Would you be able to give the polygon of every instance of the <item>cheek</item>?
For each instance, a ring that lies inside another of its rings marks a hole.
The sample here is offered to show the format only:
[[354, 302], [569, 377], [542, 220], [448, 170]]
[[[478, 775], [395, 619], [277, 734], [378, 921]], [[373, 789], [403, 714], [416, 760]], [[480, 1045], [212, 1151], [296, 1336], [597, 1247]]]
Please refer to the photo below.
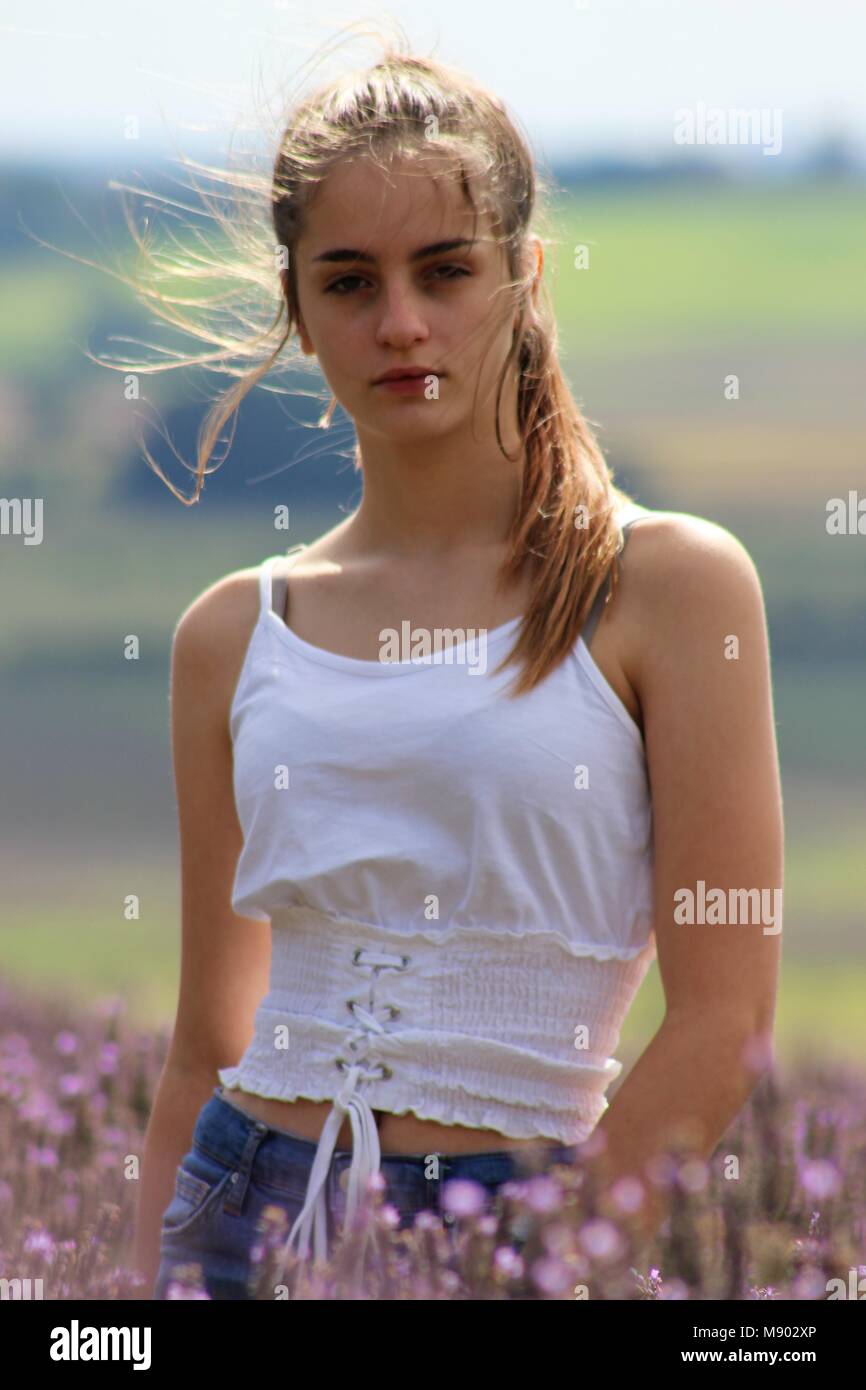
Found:
[[358, 317], [325, 313], [320, 316], [311, 332], [318, 359], [323, 368], [332, 370], [341, 375], [353, 376], [363, 372], [363, 364], [369, 354], [372, 341], [371, 328], [360, 325]]
[[475, 302], [465, 305], [462, 313], [452, 315], [446, 320], [445, 333], [457, 349], [466, 344], [475, 355], [483, 353], [498, 359], [509, 350], [511, 339], [512, 315], [504, 312], [502, 303], [497, 304], [484, 296]]

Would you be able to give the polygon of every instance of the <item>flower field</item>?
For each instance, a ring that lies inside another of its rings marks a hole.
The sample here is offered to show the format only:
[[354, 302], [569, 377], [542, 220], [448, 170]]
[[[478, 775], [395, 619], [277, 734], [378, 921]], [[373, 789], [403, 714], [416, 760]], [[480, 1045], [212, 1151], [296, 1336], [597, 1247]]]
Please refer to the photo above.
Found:
[[[817, 1065], [784, 1075], [766, 1074], [709, 1162], [656, 1163], [650, 1180], [670, 1188], [671, 1214], [648, 1249], [634, 1226], [642, 1192], [634, 1180], [623, 1180], [608, 1194], [592, 1193], [581, 1169], [560, 1168], [504, 1186], [493, 1204], [475, 1184], [455, 1180], [442, 1188], [450, 1225], [425, 1212], [404, 1232], [380, 1182], [354, 1229], [335, 1244], [329, 1269], [301, 1279], [292, 1260], [281, 1276], [278, 1261], [287, 1218], [279, 1207], [269, 1208], [251, 1263], [256, 1297], [266, 1299], [830, 1300], [866, 1295], [866, 1080], [862, 1074]], [[144, 1130], [169, 1039], [130, 1028], [117, 1000], [83, 1012], [2, 986], [0, 995], [0, 1281], [22, 1281], [21, 1289], [3, 1296], [99, 1300], [137, 1298], [137, 1280], [129, 1262]], [[178, 1269], [168, 1296], [193, 1299], [207, 1297], [194, 1266]]]

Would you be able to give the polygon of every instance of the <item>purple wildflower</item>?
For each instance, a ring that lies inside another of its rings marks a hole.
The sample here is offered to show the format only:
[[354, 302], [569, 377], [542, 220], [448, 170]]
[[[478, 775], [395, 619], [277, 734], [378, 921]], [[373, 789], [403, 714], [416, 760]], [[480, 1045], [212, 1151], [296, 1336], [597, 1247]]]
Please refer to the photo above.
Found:
[[179, 1282], [170, 1282], [166, 1289], [166, 1299], [173, 1300], [210, 1300], [210, 1295], [204, 1290], [197, 1288], [191, 1288]]
[[586, 1223], [582, 1228], [579, 1235], [580, 1242], [588, 1254], [603, 1261], [616, 1258], [622, 1251], [624, 1242], [620, 1233], [613, 1223], [602, 1218], [596, 1218]]
[[643, 1184], [637, 1179], [633, 1177], [625, 1177], [616, 1181], [611, 1189], [611, 1199], [618, 1210], [624, 1213], [633, 1213], [639, 1210], [644, 1201], [645, 1193]]
[[442, 1203], [445, 1210], [455, 1217], [479, 1215], [485, 1206], [486, 1190], [481, 1184], [465, 1179], [451, 1179], [444, 1184], [442, 1192]]
[[530, 1272], [533, 1283], [544, 1293], [552, 1295], [560, 1294], [572, 1288], [573, 1282], [573, 1271], [562, 1261], [549, 1257], [544, 1257], [533, 1262]]
[[811, 1197], [821, 1199], [836, 1195], [841, 1187], [841, 1177], [835, 1164], [828, 1160], [818, 1159], [807, 1161], [801, 1165], [799, 1177], [802, 1187]]
[[561, 1184], [555, 1178], [545, 1175], [531, 1178], [527, 1180], [525, 1189], [524, 1200], [531, 1211], [541, 1214], [559, 1209], [562, 1201], [563, 1191]]
[[67, 1029], [58, 1033], [54, 1040], [54, 1046], [57, 1052], [64, 1056], [70, 1055], [76, 1051], [78, 1047], [78, 1037]]
[[521, 1256], [510, 1246], [498, 1247], [493, 1256], [493, 1266], [495, 1270], [509, 1278], [517, 1278], [523, 1275], [524, 1269], [524, 1262]]
[[41, 1229], [29, 1233], [24, 1239], [23, 1248], [25, 1252], [44, 1255], [46, 1259], [52, 1259], [56, 1251], [56, 1242], [49, 1232]]
[[689, 1297], [689, 1292], [688, 1287], [681, 1279], [674, 1279], [661, 1289], [659, 1296], [660, 1300], [667, 1301], [686, 1301]]
[[39, 1167], [53, 1168], [57, 1166], [59, 1161], [57, 1150], [47, 1146], [41, 1147], [31, 1144], [27, 1144], [27, 1162]]
[[693, 1193], [703, 1191], [707, 1187], [710, 1175], [708, 1165], [700, 1159], [692, 1158], [684, 1162], [679, 1169], [678, 1178], [679, 1185], [683, 1190]]
[[66, 1096], [74, 1096], [82, 1094], [86, 1089], [86, 1083], [84, 1077], [77, 1073], [68, 1073], [61, 1076], [58, 1081], [58, 1090], [61, 1095]]

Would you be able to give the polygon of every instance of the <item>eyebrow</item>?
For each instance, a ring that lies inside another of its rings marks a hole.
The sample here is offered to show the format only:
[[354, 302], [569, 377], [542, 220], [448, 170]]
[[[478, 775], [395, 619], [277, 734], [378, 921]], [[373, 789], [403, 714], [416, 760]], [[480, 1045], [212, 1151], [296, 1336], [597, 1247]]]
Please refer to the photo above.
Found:
[[[339, 248], [327, 251], [313, 258], [313, 262], [324, 262], [331, 263], [349, 261], [356, 261], [374, 264], [377, 258], [368, 252], [349, 248]], [[414, 262], [436, 254], [441, 254], [460, 248], [474, 245], [476, 243], [468, 239], [451, 239], [432, 244], [418, 249], [411, 254], [410, 261]]]

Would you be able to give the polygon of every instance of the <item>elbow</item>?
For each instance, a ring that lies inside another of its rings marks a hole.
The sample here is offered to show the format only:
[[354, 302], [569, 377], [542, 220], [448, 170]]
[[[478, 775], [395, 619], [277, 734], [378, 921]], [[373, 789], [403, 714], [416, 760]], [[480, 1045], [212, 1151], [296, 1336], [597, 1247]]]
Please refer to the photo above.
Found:
[[749, 1098], [763, 1077], [773, 1070], [775, 1062], [774, 1039], [775, 999], [760, 1001], [744, 1017], [740, 1017], [731, 1025], [730, 1034], [734, 1051], [732, 1063], [739, 1073], [744, 1101]]
[[689, 1034], [692, 1048], [698, 1047], [708, 1056], [725, 1054], [725, 1067], [729, 1075], [740, 1077], [746, 1093], [750, 1094], [762, 1077], [772, 1070], [775, 1062], [774, 1035], [776, 1000], [774, 991], [752, 1002], [738, 1001], [736, 1008], [729, 1001], [691, 1002], [686, 1006], [666, 1009], [663, 1027]]

